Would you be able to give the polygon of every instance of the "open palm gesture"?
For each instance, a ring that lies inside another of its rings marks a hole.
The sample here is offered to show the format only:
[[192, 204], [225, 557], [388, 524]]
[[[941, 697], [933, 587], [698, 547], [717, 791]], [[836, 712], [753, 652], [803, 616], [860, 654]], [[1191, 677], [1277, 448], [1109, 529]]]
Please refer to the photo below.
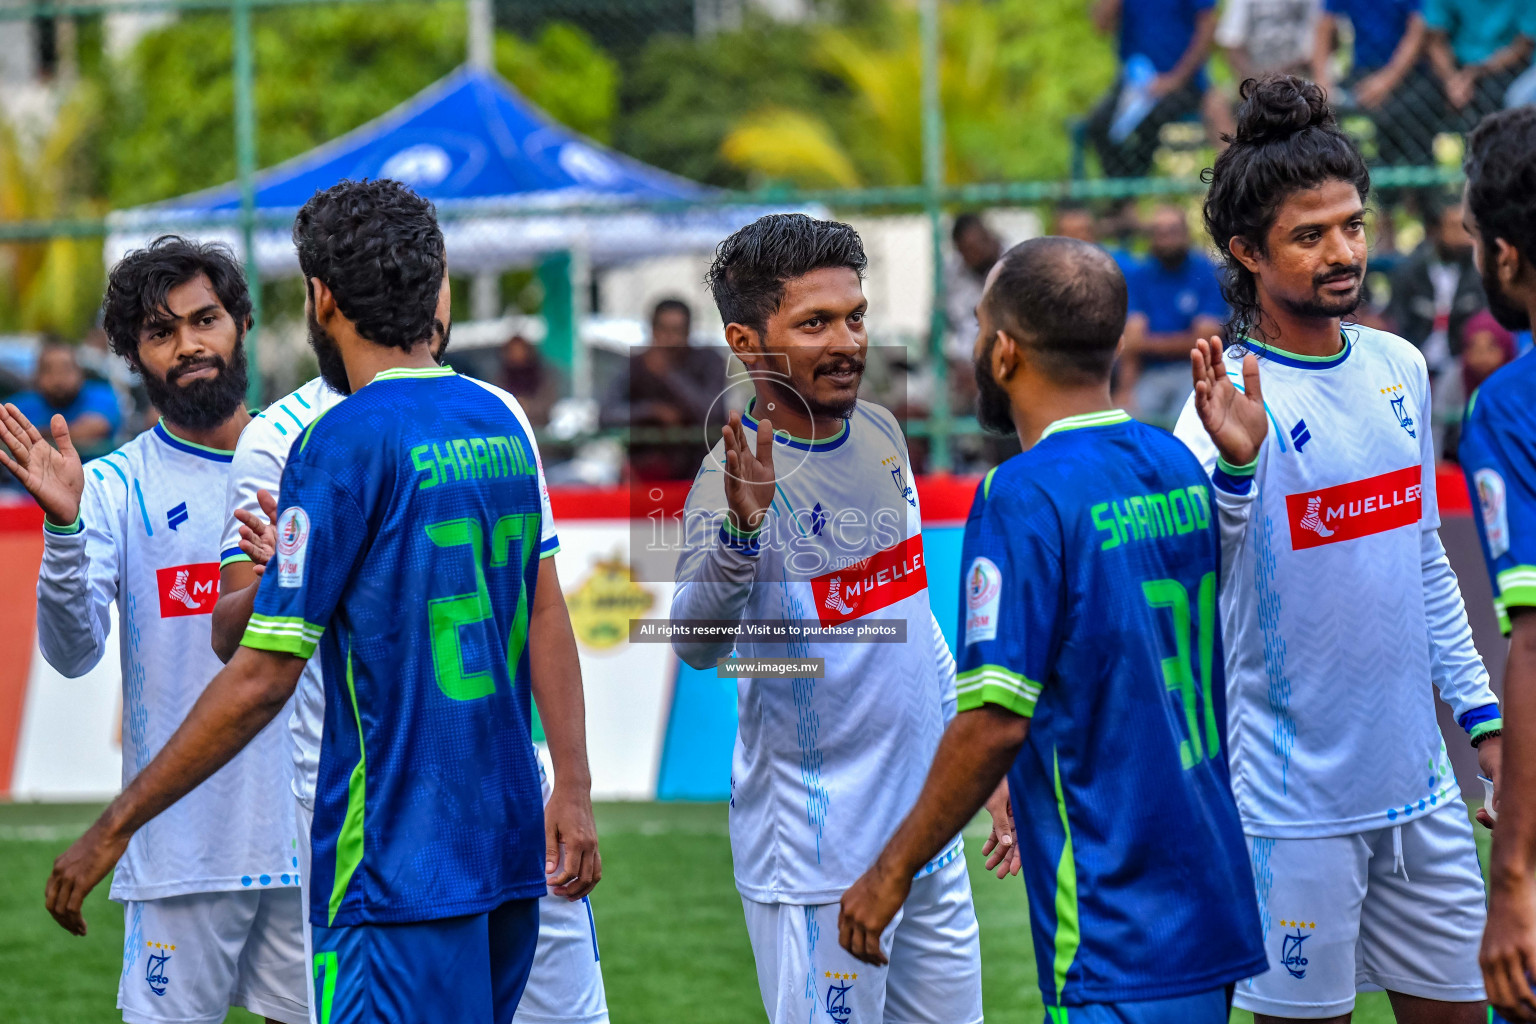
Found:
[[1257, 359], [1253, 354], [1245, 355], [1242, 365], [1243, 390], [1238, 390], [1227, 375], [1219, 339], [1198, 339], [1191, 355], [1195, 394], [1195, 407], [1203, 425], [1223, 459], [1232, 466], [1246, 466], [1256, 459], [1268, 431], [1268, 422], [1262, 396]]
[[14, 405], [0, 405], [0, 465], [11, 472], [33, 496], [51, 521], [60, 526], [72, 525], [78, 518], [85, 479], [81, 460], [73, 445], [63, 415], [52, 416], [51, 428], [54, 444], [50, 444]]
[[740, 419], [740, 414], [732, 412], [728, 423], [722, 427], [725, 452], [725, 494], [735, 528], [742, 531], [753, 531], [758, 529], [774, 497], [776, 482], [773, 458], [774, 441], [772, 423], [766, 418], [759, 421], [754, 445]]

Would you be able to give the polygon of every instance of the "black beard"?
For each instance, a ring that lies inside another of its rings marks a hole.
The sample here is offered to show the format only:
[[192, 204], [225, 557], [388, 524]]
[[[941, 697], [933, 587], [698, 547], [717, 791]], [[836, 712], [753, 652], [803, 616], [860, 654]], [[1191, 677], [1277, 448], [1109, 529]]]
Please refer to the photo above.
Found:
[[977, 402], [977, 420], [986, 431], [1002, 435], [1012, 435], [1017, 431], [1012, 416], [1011, 400], [1008, 394], [991, 374], [990, 365], [995, 336], [973, 366], [978, 391]]
[[[1504, 291], [1498, 279], [1493, 260], [1485, 258], [1482, 279], [1482, 283], [1489, 311], [1500, 325], [1511, 331], [1526, 330], [1532, 328], [1532, 321], [1528, 310], [1514, 303]], [[1489, 250], [1485, 250], [1486, 257]]]
[[1357, 285], [1356, 290], [1348, 295], [1335, 298], [1324, 298], [1319, 291], [1315, 291], [1309, 299], [1296, 301], [1280, 297], [1279, 301], [1294, 315], [1305, 318], [1328, 319], [1347, 316], [1355, 311], [1362, 301], [1363, 289]]
[[321, 375], [326, 384], [333, 390], [342, 395], [351, 395], [352, 389], [344, 362], [337, 344], [311, 312], [308, 317], [308, 343], [316, 355]]
[[[164, 379], [141, 369], [141, 374], [149, 402], [172, 424], [192, 430], [208, 430], [223, 424], [241, 407], [247, 392], [247, 363], [242, 339], [237, 340], [231, 363], [216, 355], [203, 359], [179, 363], [168, 371]], [[218, 373], [212, 378], [192, 381], [183, 386], [174, 382], [180, 375], [206, 366], [217, 367]]]

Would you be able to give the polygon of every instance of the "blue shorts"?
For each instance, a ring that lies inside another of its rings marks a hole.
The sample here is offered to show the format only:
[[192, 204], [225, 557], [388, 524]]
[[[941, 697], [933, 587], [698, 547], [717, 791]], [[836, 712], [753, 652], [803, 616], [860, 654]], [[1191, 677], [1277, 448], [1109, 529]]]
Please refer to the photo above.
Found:
[[1046, 1024], [1226, 1024], [1229, 1018], [1232, 989], [1225, 986], [1207, 992], [1168, 999], [1046, 1007]]
[[409, 1021], [415, 1024], [510, 1024], [529, 976], [538, 940], [539, 899], [512, 900], [486, 913], [416, 923], [313, 927], [315, 1019], [320, 1024], [371, 1024], [382, 1021]]

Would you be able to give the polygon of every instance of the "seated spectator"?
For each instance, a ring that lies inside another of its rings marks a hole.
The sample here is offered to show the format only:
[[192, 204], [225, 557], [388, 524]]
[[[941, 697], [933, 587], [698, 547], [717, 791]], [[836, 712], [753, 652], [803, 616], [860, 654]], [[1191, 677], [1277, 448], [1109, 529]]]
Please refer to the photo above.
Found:
[[[1371, 119], [1376, 129], [1375, 159], [1384, 164], [1426, 166], [1434, 164], [1433, 140], [1441, 118], [1440, 90], [1424, 58], [1427, 34], [1420, 0], [1325, 0], [1324, 12], [1317, 25], [1312, 61], [1313, 80], [1334, 93], [1335, 104], [1346, 113], [1363, 113]], [[1340, 19], [1347, 21], [1352, 29], [1353, 45], [1348, 73], [1336, 83], [1333, 67]]]
[[1215, 0], [1098, 0], [1093, 17], [1100, 30], [1108, 33], [1118, 25], [1121, 72], [1113, 86], [1089, 116], [1085, 128], [1088, 140], [1099, 155], [1106, 177], [1144, 177], [1150, 172], [1162, 125], [1197, 113], [1206, 87], [1205, 67], [1216, 26]]
[[719, 399], [726, 386], [724, 357], [716, 351], [690, 348], [691, 308], [679, 299], [664, 299], [653, 308], [650, 344], [630, 356], [627, 374], [614, 381], [603, 401], [599, 423], [605, 428], [626, 428], [641, 432], [672, 428], [683, 435], [679, 439], [643, 440], [628, 445], [631, 474], [639, 480], [691, 479], [699, 469], [703, 456], [718, 439], [728, 411]]
[[[1496, 371], [1517, 357], [1517, 344], [1514, 334], [1500, 325], [1489, 310], [1482, 310], [1467, 319], [1461, 335], [1460, 384], [1457, 407], [1464, 409], [1482, 383]], [[1443, 457], [1455, 461], [1461, 423], [1461, 416], [1451, 416], [1446, 428], [1442, 450]]]
[[1473, 259], [1472, 240], [1463, 226], [1461, 202], [1444, 203], [1429, 195], [1420, 199], [1426, 239], [1398, 265], [1391, 278], [1390, 298], [1385, 314], [1395, 331], [1422, 351], [1432, 380], [1452, 368], [1467, 319], [1487, 306]]
[[38, 356], [32, 390], [19, 393], [10, 400], [29, 421], [45, 432], [54, 415], [62, 415], [70, 430], [72, 442], [84, 458], [91, 458], [110, 451], [122, 422], [122, 412], [112, 387], [104, 381], [86, 379], [77, 359], [75, 347], [55, 337], [44, 341]]
[[1204, 253], [1193, 250], [1185, 212], [1179, 207], [1161, 206], [1155, 211], [1151, 226], [1149, 258], [1127, 278], [1128, 316], [1121, 358], [1121, 388], [1130, 388], [1137, 415], [1147, 422], [1171, 428], [1192, 389], [1189, 354], [1196, 338], [1220, 334], [1228, 312], [1214, 265]]
[[945, 266], [945, 315], [948, 332], [946, 336], [946, 353], [953, 360], [962, 360], [969, 367], [978, 326], [975, 310], [980, 301], [986, 276], [1002, 254], [1003, 247], [1000, 239], [977, 213], [965, 212], [956, 216], [951, 231], [954, 254]]
[[[1271, 72], [1294, 74], [1305, 77], [1311, 60], [1317, 19], [1320, 13], [1322, 0], [1227, 0], [1216, 29], [1214, 40], [1223, 50], [1234, 79], [1237, 83]], [[1213, 86], [1206, 92], [1206, 119], [1218, 136], [1235, 134], [1231, 90]]]
[[553, 406], [562, 393], [559, 373], [545, 361], [538, 349], [526, 338], [515, 333], [502, 347], [500, 372], [496, 381], [499, 387], [516, 397], [532, 425], [539, 427], [547, 426]]
[[1425, 0], [1425, 21], [1429, 31], [1428, 51], [1431, 64], [1442, 86], [1445, 105], [1443, 127], [1449, 131], [1468, 132], [1487, 114], [1503, 107], [1507, 90], [1530, 62], [1536, 30], [1536, 5], [1529, 0]]
[[1065, 202], [1056, 206], [1053, 234], [1099, 245], [1114, 258], [1122, 273], [1128, 275], [1142, 261], [1130, 250], [1108, 235], [1111, 224], [1108, 218], [1097, 218], [1089, 207], [1077, 203]]

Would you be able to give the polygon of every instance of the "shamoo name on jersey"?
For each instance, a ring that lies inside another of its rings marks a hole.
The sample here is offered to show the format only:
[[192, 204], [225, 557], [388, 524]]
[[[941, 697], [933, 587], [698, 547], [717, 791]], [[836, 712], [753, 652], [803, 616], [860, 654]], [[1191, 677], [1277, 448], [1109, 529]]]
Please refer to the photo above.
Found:
[[1032, 823], [1019, 834], [1040, 984], [1048, 1006], [1170, 998], [1210, 991], [1265, 969], [1256, 898], [1225, 759], [1225, 684], [1216, 603], [1220, 545], [1208, 481], [1196, 460], [1169, 434], [1113, 411], [1058, 420], [1034, 447], [994, 469], [978, 492], [966, 528], [962, 562], [966, 568], [958, 690], [961, 711], [992, 704], [1032, 719], [1030, 732], [1008, 775], [1017, 818]]
[[281, 482], [277, 571], [265, 574], [243, 644], [307, 657], [318, 648], [323, 662], [325, 710], [311, 840], [313, 855], [310, 920], [321, 926], [420, 921], [485, 912], [509, 900], [542, 897], [544, 839], [539, 771], [531, 744], [528, 633], [541, 559], [558, 548], [531, 428], [511, 395], [446, 369], [388, 370], [311, 424], [291, 456]]

